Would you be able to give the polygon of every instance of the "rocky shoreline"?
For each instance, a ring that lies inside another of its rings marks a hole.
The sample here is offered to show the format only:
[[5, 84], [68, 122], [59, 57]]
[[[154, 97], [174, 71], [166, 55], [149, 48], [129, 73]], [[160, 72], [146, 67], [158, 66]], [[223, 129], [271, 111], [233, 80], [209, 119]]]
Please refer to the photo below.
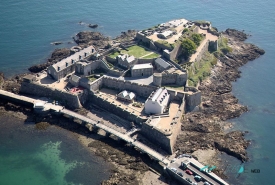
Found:
[[252, 44], [242, 42], [247, 39], [247, 35], [245, 33], [232, 29], [228, 29], [221, 34], [228, 39], [228, 43], [231, 48], [233, 48], [233, 51], [223, 56], [218, 57], [219, 61], [211, 73], [210, 77], [198, 86], [202, 93], [202, 103], [200, 109], [200, 111], [187, 113], [184, 117], [182, 128], [182, 132], [177, 140], [176, 149], [181, 153], [192, 153], [199, 149], [215, 149], [233, 156], [244, 162], [248, 160], [246, 149], [251, 141], [244, 140], [245, 133], [240, 131], [236, 131], [225, 133], [223, 127], [230, 127], [230, 123], [225, 121], [232, 118], [238, 117], [243, 113], [248, 111], [248, 107], [238, 104], [238, 99], [231, 93], [232, 87], [231, 81], [232, 82], [239, 78], [241, 72], [237, 69], [248, 62], [257, 58], [265, 53], [263, 50]]
[[[232, 29], [228, 29], [222, 33], [224, 37], [228, 38], [228, 43], [233, 49], [233, 51], [223, 56], [218, 56], [219, 61], [212, 71], [211, 76], [200, 84], [199, 88], [202, 93], [202, 103], [199, 111], [185, 114], [182, 126], [182, 131], [177, 141], [175, 148], [176, 154], [187, 153], [192, 153], [199, 150], [212, 150], [224, 152], [237, 158], [242, 161], [248, 161], [246, 150], [250, 142], [244, 139], [245, 133], [239, 131], [235, 131], [227, 133], [223, 132], [225, 127], [230, 127], [230, 124], [226, 120], [237, 117], [249, 110], [245, 106], [238, 104], [238, 99], [231, 94], [232, 87], [231, 83], [241, 76], [238, 68], [248, 62], [257, 58], [265, 52], [253, 44], [244, 43], [248, 35], [242, 32]], [[28, 115], [27, 119], [31, 122], [35, 122], [39, 128], [46, 129], [48, 124], [53, 124], [58, 127], [67, 129], [73, 133], [81, 142], [85, 147], [89, 147], [94, 154], [102, 157], [113, 165], [112, 175], [109, 180], [102, 182], [102, 184], [142, 184], [142, 178], [150, 172], [150, 165], [161, 167], [157, 164], [153, 164], [148, 157], [141, 154], [125, 145], [99, 135], [91, 133], [85, 128], [77, 124], [73, 124], [65, 118], [60, 118], [49, 115], [43, 118], [32, 115], [29, 109], [26, 110], [20, 106], [5, 102], [0, 105], [4, 111], [22, 112]], [[99, 48], [107, 46], [110, 40], [99, 33], [95, 32], [80, 32], [75, 40], [80, 46], [84, 46], [88, 44], [95, 44]], [[51, 57], [46, 63], [33, 66], [28, 70], [34, 73], [39, 72], [45, 69], [50, 65], [70, 55], [69, 49], [59, 49], [54, 51]], [[21, 78], [19, 75], [12, 79], [7, 80], [0, 74], [1, 88], [16, 93], [19, 91]], [[127, 40], [133, 37], [135, 31], [131, 31], [121, 33], [123, 34], [116, 39]], [[159, 181], [149, 183], [153, 184], [165, 183], [175, 184], [164, 177]], [[217, 171], [218, 175], [224, 176]], [[80, 110], [85, 114], [85, 110]], [[162, 172], [154, 172], [153, 174]]]

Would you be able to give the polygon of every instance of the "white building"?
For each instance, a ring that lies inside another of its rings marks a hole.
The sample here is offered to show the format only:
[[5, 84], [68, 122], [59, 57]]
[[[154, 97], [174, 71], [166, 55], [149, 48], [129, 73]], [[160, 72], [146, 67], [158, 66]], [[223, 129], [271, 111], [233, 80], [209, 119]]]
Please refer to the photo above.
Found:
[[124, 101], [131, 102], [133, 102], [136, 96], [133, 92], [130, 92], [125, 90], [121, 92], [117, 95], [117, 99]]
[[141, 77], [146, 76], [144, 77], [148, 76], [147, 77], [152, 75], [153, 73], [153, 67], [151, 63], [146, 63], [144, 64], [138, 64], [134, 65], [131, 69], [131, 73], [132, 77]]
[[163, 88], [159, 88], [159, 89], [151, 93], [151, 94], [148, 98], [145, 103], [145, 113], [150, 114], [162, 114], [167, 106], [168, 105], [170, 96], [167, 90], [168, 89]]

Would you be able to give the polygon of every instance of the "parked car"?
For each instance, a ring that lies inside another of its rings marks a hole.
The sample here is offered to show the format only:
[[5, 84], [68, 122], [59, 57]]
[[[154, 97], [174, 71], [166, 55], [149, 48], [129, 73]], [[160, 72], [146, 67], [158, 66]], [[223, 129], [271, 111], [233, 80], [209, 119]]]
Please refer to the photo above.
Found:
[[177, 157], [179, 158], [185, 157], [192, 158], [192, 156], [187, 154], [182, 154]]
[[177, 173], [177, 169], [175, 168], [170, 168], [173, 172]]
[[209, 183], [207, 181], [203, 183], [205, 184], [203, 185], [210, 185], [210, 183]]
[[199, 175], [195, 175], [194, 179], [197, 181], [201, 181], [202, 179]]
[[55, 101], [55, 105], [59, 105], [59, 102], [57, 101]]
[[182, 177], [183, 177], [183, 174], [180, 172], [177, 173], [177, 174]]
[[190, 175], [193, 175], [193, 172], [188, 169], [186, 169], [186, 173]]
[[186, 178], [186, 182], [187, 181], [191, 183], [193, 182], [188, 178]]

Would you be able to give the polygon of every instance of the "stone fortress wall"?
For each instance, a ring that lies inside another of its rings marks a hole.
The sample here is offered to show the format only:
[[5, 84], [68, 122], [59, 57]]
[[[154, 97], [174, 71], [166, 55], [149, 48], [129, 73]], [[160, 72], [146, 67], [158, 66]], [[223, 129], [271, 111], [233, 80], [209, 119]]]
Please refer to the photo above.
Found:
[[170, 124], [170, 129], [166, 130], [167, 131], [152, 126], [150, 123], [151, 119], [142, 118], [135, 114], [131, 113], [131, 110], [126, 110], [117, 105], [113, 104], [109, 101], [105, 100], [97, 94], [97, 91], [104, 87], [112, 89], [119, 91], [126, 90], [131, 91], [144, 98], [147, 98], [153, 91], [157, 90], [158, 87], [140, 84], [109, 77], [103, 76], [97, 80], [92, 83], [89, 87], [92, 92], [90, 93], [89, 98], [91, 102], [99, 106], [124, 118], [129, 121], [132, 121], [138, 124], [142, 124], [141, 134], [147, 137], [148, 139], [157, 143], [164, 149], [169, 153], [173, 153], [173, 147], [175, 144], [178, 135], [181, 129], [181, 121], [182, 115], [185, 110], [185, 106], [186, 94], [182, 92], [178, 92], [170, 89], [168, 89], [170, 96], [170, 100], [175, 102], [179, 102], [179, 107], [175, 117], [172, 118], [172, 122]]
[[186, 107], [188, 111], [194, 110], [194, 108], [200, 105], [201, 101], [201, 91], [200, 91], [194, 87], [185, 87], [185, 91], [186, 99], [185, 97], [186, 103]]
[[179, 100], [182, 96], [177, 113], [173, 118], [171, 123], [169, 124], [170, 128], [166, 130], [162, 130], [157, 127], [155, 127], [150, 123], [152, 120], [153, 116], [146, 121], [142, 126], [141, 133], [155, 143], [159, 144], [161, 148], [162, 148], [166, 151], [171, 154], [173, 153], [173, 147], [175, 144], [178, 136], [181, 130], [181, 119], [185, 109], [185, 97], [183, 93], [180, 93], [178, 97], [174, 91], [174, 102], [177, 98]]
[[82, 94], [73, 94], [65, 91], [52, 88], [33, 82], [22, 82], [20, 90], [20, 93], [38, 96], [43, 97], [48, 97], [52, 99], [53, 100], [57, 100], [63, 105], [69, 108], [74, 109], [82, 107], [79, 98], [83, 98], [84, 101], [85, 99], [86, 98], [82, 97]]
[[121, 107], [111, 103], [106, 99], [103, 99], [100, 95], [95, 92], [90, 92], [88, 99], [94, 104], [95, 104], [108, 111], [113, 113], [114, 114], [118, 115], [123, 118], [131, 122], [133, 122], [137, 124], [141, 124], [147, 120], [148, 119], [144, 119], [134, 114], [129, 110], [129, 111], [122, 108]]

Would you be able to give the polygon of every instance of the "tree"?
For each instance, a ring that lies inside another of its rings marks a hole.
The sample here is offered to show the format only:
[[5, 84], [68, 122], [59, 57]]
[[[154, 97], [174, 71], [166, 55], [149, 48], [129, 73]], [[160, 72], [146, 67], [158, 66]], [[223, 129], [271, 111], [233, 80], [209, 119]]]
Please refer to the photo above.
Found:
[[196, 34], [196, 33], [192, 35], [192, 39], [197, 46], [199, 46], [202, 39], [202, 35], [198, 34]]
[[181, 45], [182, 45], [183, 54], [185, 57], [186, 58], [190, 57], [196, 50], [196, 44], [191, 40], [187, 38], [188, 39], [183, 40]]

